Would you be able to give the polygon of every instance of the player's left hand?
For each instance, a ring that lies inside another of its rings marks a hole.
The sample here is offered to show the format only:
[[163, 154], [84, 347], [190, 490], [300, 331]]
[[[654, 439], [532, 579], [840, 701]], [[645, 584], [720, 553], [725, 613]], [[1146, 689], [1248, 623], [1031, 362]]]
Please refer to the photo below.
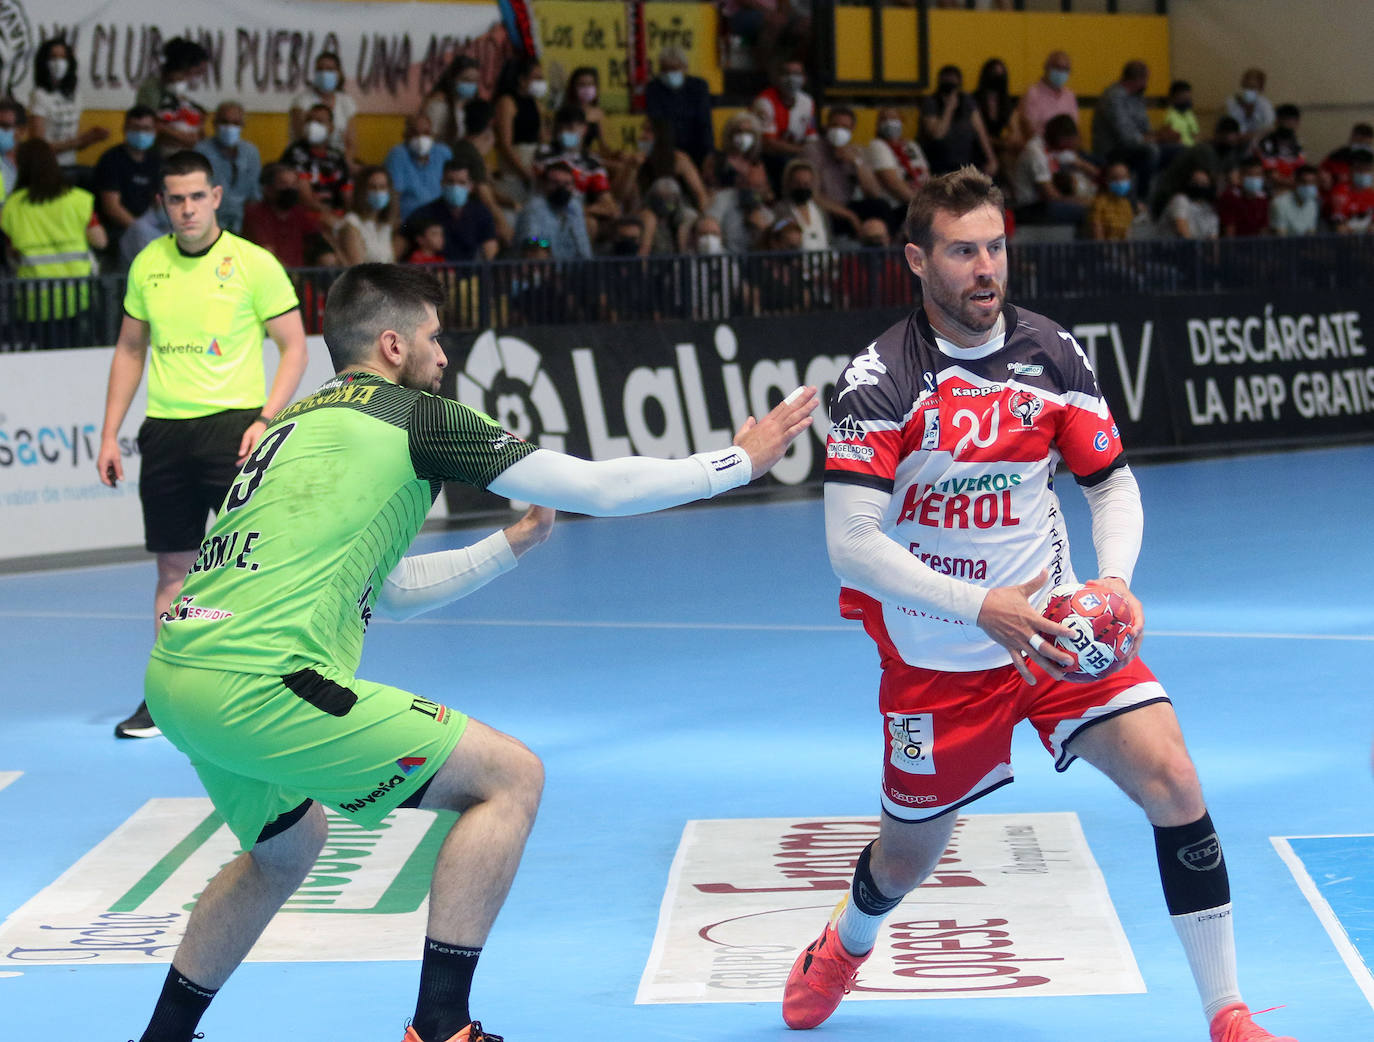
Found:
[[266, 423], [259, 419], [249, 426], [242, 436], [238, 452], [237, 465], [241, 467], [253, 450], [265, 431]]
[[1136, 635], [1126, 661], [1130, 661], [1138, 654], [1145, 635], [1145, 618], [1142, 604], [1130, 590], [1125, 580], [1118, 577], [1103, 577], [1092, 580], [1087, 584], [1100, 586], [1121, 596], [1131, 609]]
[[517, 558], [530, 549], [546, 541], [555, 525], [556, 509], [533, 504], [519, 520], [504, 530], [512, 551]]

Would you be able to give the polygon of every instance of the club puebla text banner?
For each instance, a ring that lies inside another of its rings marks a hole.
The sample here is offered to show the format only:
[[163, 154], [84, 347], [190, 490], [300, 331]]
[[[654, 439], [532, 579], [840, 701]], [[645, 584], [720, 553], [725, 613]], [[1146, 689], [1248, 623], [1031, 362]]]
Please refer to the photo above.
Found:
[[499, 10], [495, 2], [348, 2], [344, 0], [295, 0], [287, 4], [263, 0], [182, 0], [174, 6], [143, 0], [0, 0], [0, 76], [5, 92], [27, 103], [33, 83], [33, 64], [39, 44], [58, 36], [68, 41], [77, 60], [79, 96], [87, 109], [124, 110], [131, 106], [138, 86], [157, 71], [162, 43], [178, 35], [197, 41], [210, 53], [209, 80], [193, 98], [210, 111], [220, 100], [235, 99], [254, 112], [286, 112], [292, 98], [309, 85], [315, 58], [322, 50], [340, 54], [347, 90], [364, 113], [414, 112], [454, 54], [494, 31], [499, 34]]

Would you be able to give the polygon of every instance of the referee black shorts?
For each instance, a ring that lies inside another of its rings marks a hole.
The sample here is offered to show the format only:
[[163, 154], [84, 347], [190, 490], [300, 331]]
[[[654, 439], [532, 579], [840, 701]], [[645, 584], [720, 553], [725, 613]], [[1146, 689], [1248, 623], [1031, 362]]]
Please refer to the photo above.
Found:
[[206, 535], [208, 513], [219, 509], [238, 471], [238, 451], [244, 431], [260, 416], [261, 408], [225, 411], [191, 419], [146, 418], [137, 435], [141, 461], [139, 491], [144, 520], [146, 550], [156, 553], [196, 551]]

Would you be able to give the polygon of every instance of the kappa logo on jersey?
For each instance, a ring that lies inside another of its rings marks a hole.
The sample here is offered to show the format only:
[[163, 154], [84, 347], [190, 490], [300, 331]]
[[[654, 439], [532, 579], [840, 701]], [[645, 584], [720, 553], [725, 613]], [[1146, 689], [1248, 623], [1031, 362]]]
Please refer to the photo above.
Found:
[[891, 748], [890, 763], [903, 772], [914, 774], [932, 775], [936, 772], [933, 757], [934, 736], [933, 731], [933, 715], [928, 713], [913, 714], [889, 713], [888, 724]]
[[830, 433], [831, 438], [840, 441], [861, 441], [865, 440], [867, 432], [862, 422], [855, 419], [851, 414], [847, 414], [844, 418], [831, 426]]
[[1028, 429], [1033, 427], [1035, 418], [1039, 415], [1043, 408], [1043, 402], [1039, 397], [1028, 391], [1018, 390], [1009, 397], [1008, 404], [1009, 411], [1020, 420], [1023, 428]]
[[879, 377], [887, 373], [887, 368], [877, 354], [875, 340], [866, 351], [855, 357], [849, 366], [842, 375], [848, 386], [838, 394], [835, 400], [839, 401], [849, 393], [861, 386], [877, 386]]

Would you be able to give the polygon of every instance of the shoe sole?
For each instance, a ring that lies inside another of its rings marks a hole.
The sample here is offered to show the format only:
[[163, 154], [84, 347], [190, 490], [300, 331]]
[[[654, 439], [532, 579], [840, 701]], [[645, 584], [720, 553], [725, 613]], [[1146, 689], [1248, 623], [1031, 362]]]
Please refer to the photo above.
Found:
[[118, 725], [115, 729], [115, 737], [122, 739], [139, 739], [160, 737], [163, 733], [155, 726], [148, 727], [126, 728]]

